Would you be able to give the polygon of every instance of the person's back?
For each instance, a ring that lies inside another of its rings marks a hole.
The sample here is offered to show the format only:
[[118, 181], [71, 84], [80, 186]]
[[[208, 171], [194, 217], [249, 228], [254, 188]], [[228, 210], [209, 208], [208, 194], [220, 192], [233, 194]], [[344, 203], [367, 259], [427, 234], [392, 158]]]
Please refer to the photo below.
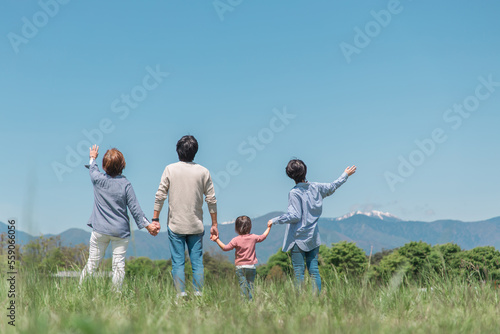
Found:
[[107, 151], [103, 159], [103, 167], [105, 174], [100, 172], [96, 162], [99, 147], [95, 144], [90, 150], [89, 175], [94, 188], [94, 207], [88, 225], [93, 228], [89, 244], [89, 255], [87, 263], [80, 276], [80, 285], [86, 277], [93, 274], [104, 256], [107, 247], [111, 243], [113, 255], [112, 268], [114, 289], [120, 290], [125, 273], [125, 256], [128, 245], [130, 233], [130, 227], [127, 206], [132, 214], [139, 229], [146, 228], [153, 236], [159, 232], [159, 226], [149, 223], [144, 214], [135, 195], [132, 185], [121, 173], [126, 164], [122, 153], [114, 148]]
[[267, 235], [268, 234], [258, 235], [247, 233], [249, 234], [239, 235], [232, 239], [222, 250], [227, 251], [235, 249], [235, 266], [244, 265], [253, 265], [257, 264], [256, 251], [256, 244], [261, 242], [266, 239]]
[[302, 240], [309, 240], [314, 235], [320, 235], [316, 233], [318, 228], [317, 222], [322, 213], [323, 199], [319, 190], [317, 183], [299, 183], [290, 191], [290, 195], [298, 199], [300, 204], [300, 214], [296, 224], [291, 224], [287, 225], [286, 235], [291, 236], [295, 239]]
[[286, 168], [286, 172], [289, 177], [295, 181], [296, 185], [289, 193], [289, 200], [288, 209], [286, 213], [278, 217], [271, 219], [267, 224], [286, 224], [285, 236], [282, 249], [284, 252], [291, 251], [291, 257], [296, 279], [298, 285], [302, 284], [304, 277], [304, 263], [306, 263], [309, 273], [313, 279], [313, 285], [319, 293], [321, 289], [321, 282], [318, 265], [318, 255], [321, 242], [317, 223], [322, 213], [323, 198], [332, 195], [336, 189], [346, 182], [348, 177], [356, 172], [356, 166], [347, 167], [340, 177], [332, 183], [306, 182], [307, 167], [304, 162], [298, 159], [291, 159]]
[[347, 177], [341, 176], [341, 178], [333, 183], [301, 182], [297, 183], [295, 187], [291, 189], [289, 196], [298, 202], [300, 209], [297, 210], [296, 224], [287, 224], [285, 235], [285, 240], [284, 245], [288, 245], [287, 250], [291, 249], [290, 245], [295, 241], [301, 249], [311, 249], [320, 244], [320, 239], [318, 225], [318, 221], [322, 214], [323, 202], [324, 198], [333, 194], [336, 188], [346, 181]]
[[[174, 232], [180, 234], [193, 234], [202, 233], [204, 229], [203, 224], [203, 196], [206, 195], [206, 201], [211, 212], [216, 211], [216, 201], [215, 199], [213, 185], [210, 179], [210, 173], [206, 168], [193, 162], [186, 162], [180, 161], [167, 166], [162, 177], [162, 182], [168, 183], [168, 202], [169, 206], [168, 217], [168, 226]], [[156, 196], [160, 198], [167, 195], [166, 193], [161, 193]]]
[[[91, 180], [94, 187], [94, 206], [88, 225], [98, 232], [109, 235], [124, 238], [130, 236], [130, 229], [127, 205], [130, 201], [130, 198], [135, 197], [130, 181], [123, 176], [119, 175], [112, 177], [99, 171], [97, 164], [93, 161], [89, 167]], [[137, 210], [131, 210], [131, 213], [140, 221], [144, 219], [144, 214]], [[130, 203], [133, 207], [135, 209], [135, 203]]]
[[169, 245], [172, 263], [172, 275], [179, 296], [185, 296], [185, 275], [184, 271], [185, 261], [185, 251], [187, 246], [193, 274], [193, 283], [195, 290], [195, 295], [200, 295], [204, 282], [203, 253], [203, 237], [204, 233], [203, 216], [203, 194], [208, 206], [212, 222], [212, 226], [210, 230], [211, 237], [218, 236], [217, 219], [217, 202], [215, 196], [214, 188], [209, 171], [204, 167], [193, 162], [195, 156], [198, 150], [198, 141], [192, 135], [183, 136], [177, 143], [176, 150], [180, 161], [169, 165], [164, 169], [155, 198], [153, 221], [159, 223], [159, 218], [164, 202], [168, 198], [168, 215], [167, 228], [169, 239]]

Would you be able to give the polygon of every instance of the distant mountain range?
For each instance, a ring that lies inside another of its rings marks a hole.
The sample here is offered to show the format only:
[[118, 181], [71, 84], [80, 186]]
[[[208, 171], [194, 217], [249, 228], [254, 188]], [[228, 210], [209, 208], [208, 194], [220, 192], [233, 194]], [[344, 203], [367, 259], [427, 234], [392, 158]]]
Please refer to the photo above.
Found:
[[[432, 222], [410, 221], [404, 221], [393, 215], [378, 211], [364, 212], [356, 211], [337, 218], [321, 218], [319, 222], [320, 233], [322, 242], [327, 245], [345, 240], [354, 242], [368, 254], [377, 252], [383, 249], [393, 249], [411, 241], [417, 241], [421, 240], [432, 245], [453, 242], [465, 249], [470, 249], [480, 246], [493, 246], [500, 250], [500, 216], [488, 220], [475, 222], [464, 222], [456, 220], [440, 220]], [[155, 237], [150, 236], [147, 232], [134, 229], [127, 253], [128, 257], [146, 256], [152, 259], [169, 259], [170, 255], [165, 223], [162, 223], [162, 231]], [[281, 247], [285, 228], [284, 225], [273, 226], [267, 240], [257, 245], [257, 256], [260, 263], [264, 263]], [[88, 244], [90, 237], [90, 228], [85, 230], [73, 228], [60, 234], [63, 245], [67, 246], [76, 245], [81, 243]], [[252, 219], [252, 234], [262, 234], [266, 228], [268, 220], [282, 213], [273, 212], [263, 216]], [[222, 252], [216, 244], [209, 240], [209, 230], [207, 226], [204, 238], [204, 249], [209, 252], [216, 253], [224, 253], [232, 262], [234, 259], [234, 251], [228, 252]], [[226, 244], [236, 235], [233, 222], [219, 224], [220, 239]], [[25, 244], [35, 237], [18, 230], [16, 235], [18, 244]], [[0, 222], [0, 232], [7, 232], [6, 224]], [[49, 237], [54, 235], [45, 235]]]

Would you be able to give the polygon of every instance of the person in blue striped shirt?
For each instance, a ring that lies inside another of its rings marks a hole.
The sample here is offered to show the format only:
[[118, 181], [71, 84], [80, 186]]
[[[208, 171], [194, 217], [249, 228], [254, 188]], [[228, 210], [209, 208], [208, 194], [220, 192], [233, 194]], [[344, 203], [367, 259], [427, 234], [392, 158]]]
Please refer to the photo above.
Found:
[[348, 166], [339, 178], [331, 183], [323, 183], [309, 182], [306, 180], [307, 168], [306, 164], [301, 160], [297, 159], [291, 159], [286, 168], [286, 174], [295, 181], [296, 185], [289, 193], [288, 200], [288, 208], [286, 213], [269, 221], [269, 224], [286, 224], [286, 228], [282, 250], [285, 252], [291, 251], [291, 258], [296, 280], [296, 285], [300, 287], [303, 283], [304, 279], [305, 268], [306, 266], [312, 279], [313, 289], [319, 294], [321, 287], [321, 280], [318, 265], [318, 259], [319, 247], [321, 243], [317, 224], [322, 212], [323, 202], [324, 198], [333, 194], [337, 188], [347, 181], [348, 177], [356, 172], [356, 166]]

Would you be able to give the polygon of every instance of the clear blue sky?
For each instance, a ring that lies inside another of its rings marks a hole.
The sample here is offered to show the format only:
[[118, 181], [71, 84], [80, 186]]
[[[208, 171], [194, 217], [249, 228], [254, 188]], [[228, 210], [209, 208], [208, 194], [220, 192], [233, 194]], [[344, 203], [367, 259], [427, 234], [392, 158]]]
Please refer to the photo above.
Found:
[[[0, 183], [0, 221], [17, 217], [20, 228], [32, 233], [58, 233], [73, 227], [85, 228], [93, 203], [92, 187], [85, 167], [87, 153], [67, 161], [67, 147], [77, 152], [79, 144], [86, 149], [84, 130], [98, 129], [100, 122], [113, 122], [102, 136], [100, 162], [106, 148], [117, 147], [124, 153], [128, 165], [124, 173], [132, 183], [144, 211], [151, 219], [155, 194], [164, 166], [177, 160], [174, 143], [184, 134], [191, 134], [198, 138], [201, 147], [195, 161], [209, 168], [217, 182], [219, 221], [229, 221], [242, 214], [255, 216], [286, 209], [288, 191], [294, 184], [283, 172], [289, 158], [298, 157], [307, 162], [309, 181], [334, 181], [348, 165], [357, 164], [358, 172], [331, 198], [325, 201], [323, 217], [337, 217], [353, 210], [385, 210], [404, 219], [433, 220], [450, 218], [471, 221], [499, 216], [500, 108], [500, 22], [498, 1], [484, 1], [479, 4], [469, 1], [364, 1], [231, 1], [218, 1], [219, 14], [212, 1], [73, 1], [55, 6], [54, 1], [42, 0], [43, 6], [34, 1], [5, 1], [0, 4], [0, 79], [1, 101], [0, 134], [2, 157]], [[227, 166], [240, 172], [222, 183]], [[284, 122], [274, 118], [277, 111], [295, 116]], [[469, 111], [453, 109], [454, 104], [466, 104]], [[58, 176], [53, 166], [63, 167], [64, 173]], [[423, 150], [417, 146], [417, 139], [427, 144]], [[168, 75], [147, 76], [157, 70]], [[166, 210], [162, 211], [162, 221], [166, 223]], [[132, 94], [136, 100], [121, 100]]]

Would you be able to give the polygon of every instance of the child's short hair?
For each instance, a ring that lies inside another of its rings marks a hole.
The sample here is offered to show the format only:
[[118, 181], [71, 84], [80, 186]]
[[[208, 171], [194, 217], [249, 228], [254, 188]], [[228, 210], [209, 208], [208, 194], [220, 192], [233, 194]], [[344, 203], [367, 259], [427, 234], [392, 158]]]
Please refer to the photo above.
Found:
[[103, 158], [103, 168], [109, 176], [114, 177], [121, 174], [126, 165], [124, 157], [122, 153], [116, 148], [111, 149], [107, 150]]
[[235, 224], [235, 231], [240, 235], [242, 235], [249, 234], [251, 230], [252, 225], [251, 220], [248, 216], [241, 216], [236, 219]]
[[187, 162], [192, 162], [198, 150], [198, 143], [194, 136], [189, 135], [185, 135], [187, 136], [184, 136], [177, 142], [176, 149], [180, 161]]
[[306, 181], [307, 167], [303, 161], [298, 159], [293, 159], [291, 160], [290, 160], [286, 168], [286, 174], [297, 183]]

